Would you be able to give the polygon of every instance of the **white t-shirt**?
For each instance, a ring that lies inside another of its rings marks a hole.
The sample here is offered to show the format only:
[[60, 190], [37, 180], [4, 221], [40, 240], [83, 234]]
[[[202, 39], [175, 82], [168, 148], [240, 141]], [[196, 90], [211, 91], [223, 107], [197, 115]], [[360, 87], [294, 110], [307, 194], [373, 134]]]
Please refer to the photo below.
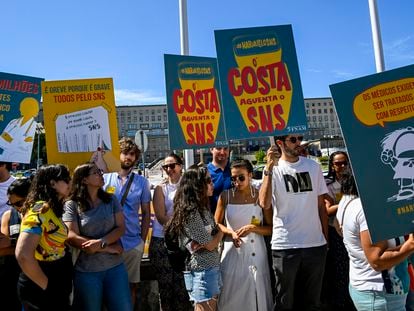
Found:
[[[349, 255], [350, 263], [350, 283], [356, 290], [369, 290], [382, 291], [384, 286], [383, 280], [380, 272], [375, 271], [370, 265], [367, 260], [361, 244], [360, 235], [361, 232], [368, 230], [368, 228], [365, 217], [360, 198], [356, 198], [354, 196], [344, 195], [339, 204], [337, 214], [337, 218], [340, 225], [343, 217], [342, 229], [343, 233], [343, 240]], [[344, 209], [347, 204], [344, 217], [342, 216], [344, 213]], [[348, 203], [352, 198], [355, 198], [352, 202]]]
[[319, 216], [318, 203], [318, 196], [327, 193], [327, 189], [320, 165], [315, 161], [300, 156], [298, 162], [292, 163], [280, 159], [278, 165], [273, 167], [272, 188], [273, 224], [272, 245], [272, 249], [276, 250], [298, 248], [305, 248], [321, 246], [327, 244], [322, 231], [322, 227]]
[[[178, 184], [165, 183], [161, 185], [164, 196], [164, 201], [166, 213], [167, 217], [171, 217], [173, 213], [173, 201], [177, 190]], [[163, 227], [164, 226], [159, 223], [157, 219], [155, 218], [153, 222], [153, 229], [152, 236], [162, 238], [164, 237]]]
[[10, 185], [15, 179], [15, 177], [11, 176], [10, 176], [8, 180], [5, 181], [0, 183], [0, 221], [2, 217], [3, 213], [10, 209], [10, 206], [7, 205], [8, 199], [7, 192], [8, 188]]

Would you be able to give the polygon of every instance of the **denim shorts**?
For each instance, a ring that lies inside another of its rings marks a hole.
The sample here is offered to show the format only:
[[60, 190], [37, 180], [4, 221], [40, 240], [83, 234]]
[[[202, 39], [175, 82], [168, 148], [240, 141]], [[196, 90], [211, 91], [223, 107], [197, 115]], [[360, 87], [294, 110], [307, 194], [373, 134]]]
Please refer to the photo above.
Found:
[[358, 310], [371, 311], [396, 311], [405, 310], [406, 294], [400, 295], [388, 294], [383, 291], [366, 290], [360, 291], [349, 285], [349, 289], [350, 295], [353, 301], [355, 306]]
[[210, 300], [214, 297], [219, 295], [222, 284], [221, 275], [218, 267], [214, 267], [201, 271], [185, 271], [184, 276], [185, 284], [191, 301], [194, 301], [195, 303], [199, 303]]

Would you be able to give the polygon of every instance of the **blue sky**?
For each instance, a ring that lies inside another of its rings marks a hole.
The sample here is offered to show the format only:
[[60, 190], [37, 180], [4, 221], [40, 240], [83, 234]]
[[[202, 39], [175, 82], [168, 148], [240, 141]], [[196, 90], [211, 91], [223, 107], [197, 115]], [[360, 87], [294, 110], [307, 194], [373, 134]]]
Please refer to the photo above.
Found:
[[[33, 76], [54, 80], [108, 77], [114, 78], [116, 105], [165, 104], [164, 54], [180, 54], [180, 38], [178, 0], [124, 0], [110, 1], [106, 0], [38, 1], [4, 1], [1, 7], [0, 71]], [[368, 0], [290, 0], [286, 1], [272, 0], [188, 0], [189, 55], [216, 57], [214, 30], [223, 29], [292, 24], [297, 52], [304, 98], [330, 96], [329, 85], [376, 72], [369, 15]], [[385, 69], [392, 69], [414, 63], [414, 0], [377, 0], [385, 59]]]

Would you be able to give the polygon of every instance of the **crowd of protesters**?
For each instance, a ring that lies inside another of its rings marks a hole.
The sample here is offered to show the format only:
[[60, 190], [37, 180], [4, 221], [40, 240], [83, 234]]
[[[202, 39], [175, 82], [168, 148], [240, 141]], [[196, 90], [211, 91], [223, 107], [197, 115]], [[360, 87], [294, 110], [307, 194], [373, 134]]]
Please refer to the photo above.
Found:
[[[276, 136], [266, 155], [266, 162], [259, 187], [252, 185], [253, 167], [246, 159], [229, 160], [230, 150], [225, 146], [211, 147], [212, 161], [207, 165], [200, 163], [185, 170], [182, 158], [172, 152], [163, 161], [162, 168], [167, 178], [155, 187], [152, 201], [155, 216], [149, 250], [149, 256], [158, 284], [161, 310], [332, 310], [413, 310], [410, 296], [411, 256], [414, 252], [414, 235], [372, 243], [354, 179], [348, 155], [343, 151], [330, 154], [327, 177], [323, 177], [321, 165], [306, 157], [301, 134]], [[120, 171], [108, 173], [100, 150], [94, 153], [90, 162], [78, 165], [71, 174], [64, 164], [54, 164], [40, 167], [32, 179], [14, 179], [9, 173], [12, 164], [0, 161], [0, 195], [1, 229], [0, 240], [1, 310], [142, 310], [136, 291], [140, 282], [141, 259], [150, 224], [151, 183], [144, 177], [133, 172], [141, 152], [132, 139], [124, 138], [120, 140]], [[176, 234], [190, 254], [183, 272], [173, 268], [165, 238], [167, 234]]]

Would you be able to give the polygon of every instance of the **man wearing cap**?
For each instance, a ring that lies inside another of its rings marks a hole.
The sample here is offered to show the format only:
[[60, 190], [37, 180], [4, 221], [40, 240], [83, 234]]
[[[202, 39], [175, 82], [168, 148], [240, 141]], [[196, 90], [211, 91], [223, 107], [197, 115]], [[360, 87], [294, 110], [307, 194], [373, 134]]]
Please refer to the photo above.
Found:
[[231, 177], [229, 156], [230, 154], [229, 147], [227, 146], [223, 147], [219, 146], [214, 147], [209, 149], [212, 155], [212, 161], [207, 166], [207, 168], [210, 173], [214, 186], [213, 196], [210, 199], [210, 208], [213, 215], [214, 215], [216, 209], [218, 198], [223, 190], [231, 189]]
[[271, 242], [273, 265], [276, 280], [275, 287], [275, 299], [274, 310], [320, 310], [320, 299], [327, 248], [327, 228], [328, 222], [323, 198], [327, 190], [320, 165], [313, 160], [300, 156], [301, 148], [300, 144], [303, 139], [302, 135], [294, 134], [274, 137], [276, 145], [270, 147], [267, 153], [267, 161], [264, 171], [263, 183], [259, 193], [260, 206], [265, 209], [273, 208], [273, 230]]

